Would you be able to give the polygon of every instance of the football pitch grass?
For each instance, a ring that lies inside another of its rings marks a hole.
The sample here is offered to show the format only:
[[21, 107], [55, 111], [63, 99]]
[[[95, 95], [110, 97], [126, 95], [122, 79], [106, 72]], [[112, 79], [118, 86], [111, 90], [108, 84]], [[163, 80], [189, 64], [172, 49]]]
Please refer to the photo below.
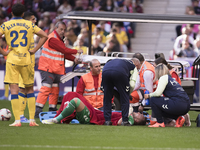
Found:
[[[192, 124], [191, 127], [173, 128], [175, 127], [155, 128], [149, 128], [146, 126], [133, 126], [129, 127], [123, 126], [100, 126], [96, 125], [64, 124], [43, 125], [38, 119], [35, 120], [39, 123], [40, 127], [30, 127], [29, 124], [24, 124], [20, 127], [9, 127], [9, 125], [15, 121], [13, 115], [10, 121], [0, 121], [0, 150], [61, 150], [61, 149], [78, 150], [143, 150], [200, 150], [200, 128], [196, 127], [195, 120], [199, 112], [193, 111], [189, 111], [190, 119]], [[11, 106], [10, 101], [6, 101], [0, 100], [0, 109], [5, 108], [11, 110]], [[25, 111], [25, 115], [28, 119], [28, 112], [27, 107]], [[47, 104], [43, 110], [46, 111], [48, 110]]]

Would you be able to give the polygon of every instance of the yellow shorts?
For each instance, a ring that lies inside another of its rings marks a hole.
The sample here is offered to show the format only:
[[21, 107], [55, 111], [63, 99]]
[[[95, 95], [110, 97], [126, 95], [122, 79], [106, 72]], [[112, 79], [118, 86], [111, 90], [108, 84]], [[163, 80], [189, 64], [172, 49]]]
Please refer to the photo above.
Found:
[[[25, 88], [25, 86], [22, 78], [20, 74], [19, 76], [19, 84], [18, 84], [20, 88]], [[29, 66], [31, 67], [31, 71], [33, 72], [34, 75], [34, 64], [32, 62]], [[34, 83], [34, 78], [33, 81]]]
[[6, 62], [6, 72], [4, 81], [5, 83], [14, 84], [19, 84], [19, 76], [21, 75], [22, 80], [25, 86], [29, 86], [33, 85], [34, 81], [34, 73], [33, 69], [32, 64], [24, 66], [21, 66], [13, 64]]

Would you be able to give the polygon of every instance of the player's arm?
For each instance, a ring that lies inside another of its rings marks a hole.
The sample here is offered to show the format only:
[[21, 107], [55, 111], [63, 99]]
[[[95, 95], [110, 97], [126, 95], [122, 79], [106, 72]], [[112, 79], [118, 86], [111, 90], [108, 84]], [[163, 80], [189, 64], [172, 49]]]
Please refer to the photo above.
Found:
[[76, 91], [78, 93], [81, 95], [83, 95], [85, 87], [85, 85], [82, 77], [81, 77], [78, 82], [77, 84]]
[[161, 76], [158, 82], [158, 85], [156, 90], [152, 93], [148, 94], [144, 94], [144, 98], [146, 99], [150, 97], [158, 97], [162, 95], [168, 83], [168, 75], [164, 75], [162, 76]]
[[75, 62], [75, 64], [79, 64], [82, 63], [79, 59], [73, 56], [72, 54], [82, 53], [84, 51], [80, 50], [72, 49], [66, 47], [62, 41], [58, 40], [57, 39], [52, 37], [52, 38], [49, 39], [49, 47], [50, 47], [64, 54], [65, 54], [65, 59], [67, 59]]
[[0, 46], [0, 52], [3, 56], [7, 56], [8, 55], [10, 51], [8, 50], [9, 51], [4, 51]]
[[74, 54], [81, 53], [84, 51], [80, 50], [72, 49], [65, 46], [63, 42], [59, 40], [57, 40], [57, 39], [52, 37], [52, 38], [49, 39], [49, 47], [50, 47], [64, 54], [69, 55]]
[[[9, 50], [5, 51], [0, 47], [0, 52], [3, 56], [7, 56], [8, 55], [10, 51]], [[1, 38], [3, 34], [0, 32], [0, 36]]]
[[42, 46], [46, 41], [48, 38], [47, 34], [42, 30], [38, 31], [40, 32], [34, 33], [40, 37], [40, 39], [38, 43], [34, 49], [30, 50], [29, 49], [30, 54], [35, 54], [40, 47], [42, 47]]

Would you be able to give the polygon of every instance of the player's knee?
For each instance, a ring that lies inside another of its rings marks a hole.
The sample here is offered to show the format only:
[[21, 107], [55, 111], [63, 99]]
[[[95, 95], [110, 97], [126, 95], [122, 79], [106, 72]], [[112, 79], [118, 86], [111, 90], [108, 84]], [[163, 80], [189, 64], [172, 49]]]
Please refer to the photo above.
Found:
[[78, 98], [73, 98], [71, 101], [72, 104], [77, 108], [80, 104], [80, 99]]

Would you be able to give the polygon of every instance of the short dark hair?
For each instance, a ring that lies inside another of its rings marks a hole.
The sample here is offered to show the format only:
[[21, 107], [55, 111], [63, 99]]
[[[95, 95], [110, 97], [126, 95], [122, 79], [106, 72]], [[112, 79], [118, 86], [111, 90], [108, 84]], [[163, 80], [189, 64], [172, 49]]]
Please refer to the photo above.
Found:
[[23, 4], [17, 3], [12, 6], [12, 11], [13, 15], [17, 17], [21, 17], [22, 15], [25, 11], [25, 6]]
[[132, 58], [136, 58], [141, 62], [139, 63], [144, 62], [144, 56], [140, 53], [135, 53]]
[[146, 116], [144, 120], [140, 120], [139, 122], [134, 122], [134, 125], [146, 125], [147, 121], [147, 117]]
[[32, 12], [28, 11], [27, 10], [24, 14], [23, 18], [27, 20], [28, 20], [32, 17], [30, 16], [34, 16], [34, 14]]

